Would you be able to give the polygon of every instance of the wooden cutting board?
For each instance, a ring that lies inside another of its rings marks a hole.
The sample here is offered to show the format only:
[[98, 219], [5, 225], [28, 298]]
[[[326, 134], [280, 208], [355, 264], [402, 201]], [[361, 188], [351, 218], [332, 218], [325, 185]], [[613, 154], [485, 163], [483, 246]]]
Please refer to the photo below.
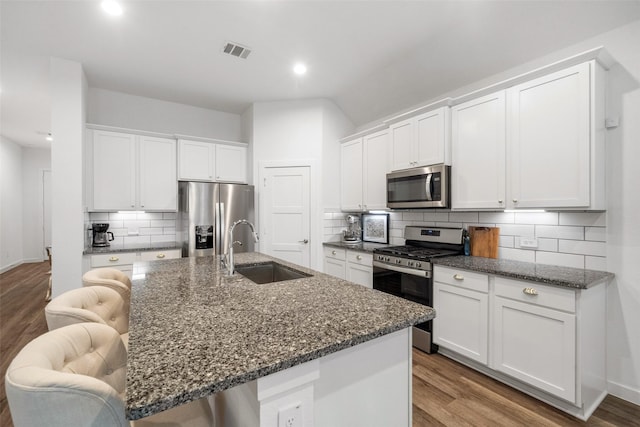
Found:
[[470, 248], [470, 254], [473, 256], [492, 258], [498, 258], [499, 231], [499, 227], [481, 227], [469, 226]]

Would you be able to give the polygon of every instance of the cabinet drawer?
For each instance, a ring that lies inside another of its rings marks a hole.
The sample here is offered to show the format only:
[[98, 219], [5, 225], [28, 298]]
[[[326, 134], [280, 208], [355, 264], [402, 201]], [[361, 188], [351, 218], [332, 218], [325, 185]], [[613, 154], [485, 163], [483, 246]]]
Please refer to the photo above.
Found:
[[575, 313], [576, 305], [575, 291], [570, 289], [565, 289], [541, 284], [533, 282], [519, 281], [496, 277], [495, 282], [495, 295], [514, 300], [568, 312]]
[[351, 263], [355, 263], [361, 265], [372, 266], [373, 256], [372, 254], [354, 251], [347, 251], [346, 255], [347, 257], [347, 261]]
[[434, 266], [434, 281], [481, 292], [488, 293], [488, 275], [469, 271], [438, 266]]
[[140, 253], [140, 261], [149, 261], [167, 259], [172, 259], [181, 258], [181, 251], [178, 249], [170, 249], [172, 250], [156, 251], [145, 251]]
[[324, 247], [324, 256], [340, 260], [345, 260], [346, 258], [346, 251], [347, 250], [338, 248], [332, 247]]
[[132, 253], [117, 253], [109, 254], [91, 255], [91, 267], [106, 267], [124, 265], [130, 264], [131, 266], [136, 260], [136, 255], [133, 251]]

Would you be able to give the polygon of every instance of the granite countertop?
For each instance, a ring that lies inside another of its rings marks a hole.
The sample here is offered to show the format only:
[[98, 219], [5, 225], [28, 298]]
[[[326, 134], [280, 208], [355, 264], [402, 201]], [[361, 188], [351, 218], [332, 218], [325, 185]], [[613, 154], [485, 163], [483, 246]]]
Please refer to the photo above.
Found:
[[104, 254], [134, 252], [151, 251], [166, 250], [179, 249], [182, 247], [177, 244], [172, 242], [158, 242], [160, 243], [155, 243], [139, 245], [127, 245], [126, 247], [120, 246], [96, 247], [89, 246], [83, 250], [83, 255]]
[[134, 279], [132, 288], [126, 390], [126, 414], [128, 419], [135, 420], [341, 350], [434, 318], [436, 313], [432, 308], [418, 304], [258, 253], [239, 253], [235, 255], [236, 265], [274, 260], [314, 276], [306, 278], [258, 285], [239, 275], [229, 278], [213, 257], [171, 259], [160, 262], [142, 262], [134, 264]]
[[371, 242], [367, 242], [349, 243], [341, 241], [337, 241], [333, 242], [329, 241], [322, 244], [325, 246], [340, 248], [362, 252], [373, 253], [374, 249], [384, 247], [390, 246], [389, 244], [375, 243]]
[[432, 259], [432, 264], [480, 272], [517, 279], [534, 281], [555, 286], [579, 289], [586, 289], [597, 284], [611, 280], [615, 274], [607, 272], [525, 262], [469, 256], [452, 256]]

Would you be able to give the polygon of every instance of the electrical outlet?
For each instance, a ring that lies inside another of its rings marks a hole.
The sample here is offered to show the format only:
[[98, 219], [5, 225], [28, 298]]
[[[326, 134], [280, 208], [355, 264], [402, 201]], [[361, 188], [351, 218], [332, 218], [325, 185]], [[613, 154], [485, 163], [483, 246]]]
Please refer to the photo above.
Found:
[[279, 409], [278, 414], [278, 427], [302, 427], [303, 423], [302, 416], [302, 407], [300, 402], [295, 405]]
[[529, 239], [521, 238], [520, 241], [520, 248], [527, 249], [534, 249], [538, 248], [538, 243], [537, 239]]

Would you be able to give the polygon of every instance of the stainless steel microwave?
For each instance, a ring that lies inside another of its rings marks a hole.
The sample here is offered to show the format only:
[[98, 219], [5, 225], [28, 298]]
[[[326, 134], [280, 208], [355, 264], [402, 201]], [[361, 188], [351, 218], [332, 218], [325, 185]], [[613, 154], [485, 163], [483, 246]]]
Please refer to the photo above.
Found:
[[393, 209], [438, 208], [448, 208], [450, 204], [450, 166], [442, 164], [428, 166], [398, 171], [387, 174], [387, 207]]

